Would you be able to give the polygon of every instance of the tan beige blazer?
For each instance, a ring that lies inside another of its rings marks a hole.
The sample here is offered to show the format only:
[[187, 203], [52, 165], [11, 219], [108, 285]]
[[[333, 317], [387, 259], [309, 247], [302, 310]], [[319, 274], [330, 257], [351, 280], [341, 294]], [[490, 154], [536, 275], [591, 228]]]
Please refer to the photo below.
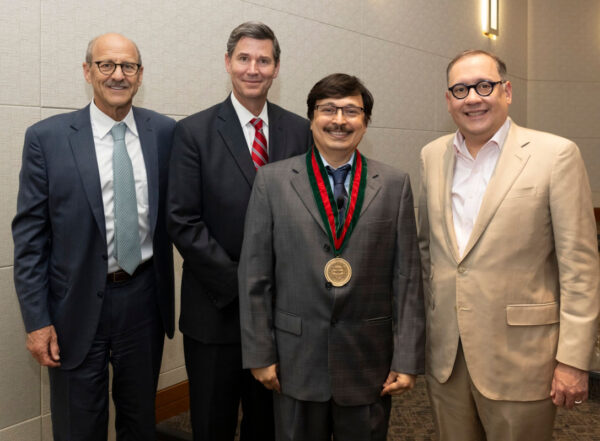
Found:
[[512, 123], [496, 167], [486, 190], [478, 217], [463, 256], [459, 256], [453, 225], [451, 191], [455, 159], [452, 134], [442, 137], [423, 147], [421, 158], [421, 186], [419, 204], [419, 236], [424, 275], [427, 323], [427, 371], [442, 383], [451, 375], [460, 337], [471, 378], [478, 390], [489, 399], [524, 401], [544, 399], [549, 395], [556, 360], [583, 369], [588, 369], [595, 337], [600, 300], [596, 231], [588, 179], [579, 150], [573, 142], [554, 135], [522, 128]]

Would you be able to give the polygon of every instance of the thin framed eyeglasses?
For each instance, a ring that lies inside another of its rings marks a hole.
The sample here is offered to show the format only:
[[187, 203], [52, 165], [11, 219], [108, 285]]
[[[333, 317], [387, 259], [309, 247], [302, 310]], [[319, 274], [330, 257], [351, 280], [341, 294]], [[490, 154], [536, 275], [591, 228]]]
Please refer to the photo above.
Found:
[[343, 115], [348, 118], [355, 118], [360, 116], [364, 112], [364, 108], [356, 106], [335, 106], [331, 104], [322, 104], [320, 105], [315, 105], [315, 109], [319, 111], [323, 115], [329, 117], [335, 117], [340, 109]]
[[484, 97], [491, 95], [496, 85], [505, 83], [507, 81], [497, 81], [493, 82], [484, 80], [485, 81], [480, 81], [474, 84], [469, 85], [462, 83], [458, 83], [448, 88], [448, 89], [456, 99], [464, 99], [469, 95], [471, 88], [475, 89], [476, 93], [481, 96]]
[[119, 65], [124, 75], [129, 76], [133, 76], [138, 72], [141, 65], [136, 63], [116, 63], [108, 61], [95, 61], [94, 63], [98, 66], [98, 70], [105, 75], [111, 75], [116, 69]]

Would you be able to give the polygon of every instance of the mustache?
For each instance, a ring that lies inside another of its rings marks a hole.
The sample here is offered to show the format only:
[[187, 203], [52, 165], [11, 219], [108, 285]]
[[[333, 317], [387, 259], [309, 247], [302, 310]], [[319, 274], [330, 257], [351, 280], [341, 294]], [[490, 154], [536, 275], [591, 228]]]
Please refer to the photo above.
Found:
[[353, 131], [345, 125], [347, 124], [343, 124], [331, 123], [324, 128], [324, 130], [328, 132], [333, 131], [340, 131], [345, 133], [349, 133]]
[[113, 80], [109, 80], [105, 82], [105, 85], [108, 87], [120, 87], [129, 88], [129, 84], [125, 80], [117, 81]]

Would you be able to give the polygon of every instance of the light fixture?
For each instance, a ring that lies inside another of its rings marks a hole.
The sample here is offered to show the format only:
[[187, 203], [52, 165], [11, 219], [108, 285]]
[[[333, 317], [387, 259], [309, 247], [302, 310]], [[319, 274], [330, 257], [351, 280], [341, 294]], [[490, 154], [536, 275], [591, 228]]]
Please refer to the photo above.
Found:
[[482, 0], [482, 28], [484, 35], [490, 38], [495, 39], [499, 34], [499, 16], [498, 18], [499, 2], [501, 0]]

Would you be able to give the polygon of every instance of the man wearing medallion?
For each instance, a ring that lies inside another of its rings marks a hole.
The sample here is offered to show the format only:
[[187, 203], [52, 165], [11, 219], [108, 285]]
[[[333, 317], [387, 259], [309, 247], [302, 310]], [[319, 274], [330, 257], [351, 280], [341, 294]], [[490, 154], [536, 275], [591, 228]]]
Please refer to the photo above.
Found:
[[571, 408], [587, 399], [589, 365], [593, 349], [599, 305], [598, 257], [590, 188], [580, 152], [573, 142], [557, 136], [520, 127], [507, 116], [512, 97], [512, 86], [506, 77], [506, 65], [495, 54], [471, 49], [456, 56], [447, 67], [448, 88], [445, 94], [448, 110], [459, 129], [453, 134], [444, 136], [423, 147], [419, 215], [419, 235], [425, 282], [427, 325], [427, 385], [440, 441], [547, 441], [551, 439], [557, 406]]
[[335, 439], [385, 441], [391, 405], [391, 395], [400, 394], [413, 387], [416, 375], [424, 371], [424, 317], [421, 278], [411, 189], [408, 175], [360, 154], [357, 148], [367, 128], [373, 105], [373, 97], [357, 77], [334, 73], [319, 81], [310, 92], [306, 103], [315, 145], [308, 153], [259, 169], [248, 208], [239, 272], [243, 362], [268, 389], [274, 390], [276, 437], [278, 441]]

